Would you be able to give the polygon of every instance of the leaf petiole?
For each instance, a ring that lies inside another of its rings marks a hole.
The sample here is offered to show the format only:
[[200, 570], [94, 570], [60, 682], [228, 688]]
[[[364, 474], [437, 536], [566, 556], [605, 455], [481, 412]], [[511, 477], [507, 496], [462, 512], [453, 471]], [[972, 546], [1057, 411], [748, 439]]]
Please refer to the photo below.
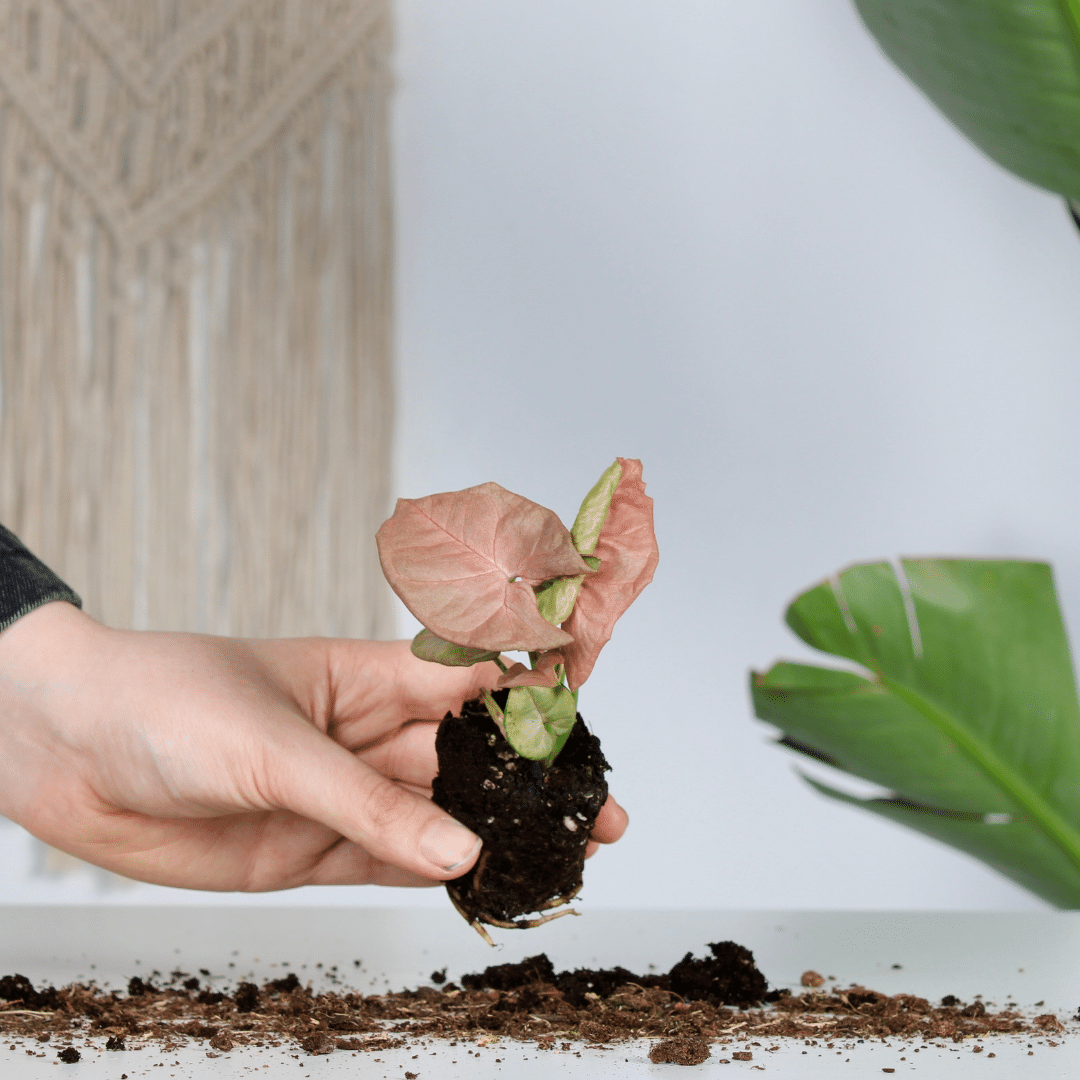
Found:
[[505, 720], [503, 712], [488, 689], [483, 689], [481, 692], [486, 707], [493, 721], [503, 735], [506, 738]]

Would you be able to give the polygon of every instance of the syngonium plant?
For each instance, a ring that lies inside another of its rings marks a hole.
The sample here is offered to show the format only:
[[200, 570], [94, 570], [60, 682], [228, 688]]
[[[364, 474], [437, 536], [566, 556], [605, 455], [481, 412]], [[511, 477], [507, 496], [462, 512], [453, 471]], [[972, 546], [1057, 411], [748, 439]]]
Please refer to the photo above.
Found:
[[[493, 660], [502, 671], [497, 688], [509, 690], [503, 709], [489, 691], [483, 694], [489, 714], [519, 755], [552, 766], [576, 721], [578, 690], [589, 676], [618, 619], [651, 580], [658, 561], [651, 497], [646, 496], [640, 460], [617, 458], [585, 498], [569, 531], [554, 512], [493, 483], [416, 499], [402, 499], [376, 535], [381, 563], [389, 584], [424, 628], [415, 636], [411, 651], [421, 659], [450, 666], [468, 666]], [[530, 664], [503, 662], [502, 653], [528, 652]]]

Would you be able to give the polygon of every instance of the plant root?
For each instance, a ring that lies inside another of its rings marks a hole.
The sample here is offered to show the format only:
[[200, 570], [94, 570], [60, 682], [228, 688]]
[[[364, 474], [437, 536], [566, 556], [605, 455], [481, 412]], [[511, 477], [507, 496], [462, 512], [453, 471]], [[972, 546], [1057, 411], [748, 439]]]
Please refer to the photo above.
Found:
[[531, 929], [567, 915], [580, 916], [579, 912], [571, 908], [567, 908], [561, 911], [551, 913], [534, 919], [510, 921], [499, 919], [489, 916], [485, 912], [478, 915], [477, 920], [499, 928], [512, 929]]
[[582, 886], [578, 886], [574, 891], [567, 894], [548, 901], [536, 909], [539, 911], [548, 911], [561, 905], [568, 903], [577, 897]]
[[[568, 908], [532, 919], [511, 921], [499, 919], [482, 912], [472, 919], [452, 895], [448, 893], [454, 907], [488, 945], [495, 947], [494, 941], [484, 927], [485, 924], [505, 929], [532, 929], [567, 915], [579, 916], [580, 912], [572, 908]], [[572, 896], [551, 901], [539, 910], [545, 910], [568, 901]]]
[[479, 920], [474, 920], [469, 924], [482, 938], [488, 945], [494, 948], [496, 944]]

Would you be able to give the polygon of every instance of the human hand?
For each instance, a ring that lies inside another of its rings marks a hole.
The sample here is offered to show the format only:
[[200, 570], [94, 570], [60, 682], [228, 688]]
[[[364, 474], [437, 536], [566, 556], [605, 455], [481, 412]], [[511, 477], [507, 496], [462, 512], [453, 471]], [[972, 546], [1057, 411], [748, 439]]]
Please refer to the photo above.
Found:
[[[110, 630], [67, 603], [50, 603], [25, 616], [0, 634], [0, 812], [57, 848], [133, 879], [197, 889], [260, 891], [314, 884], [430, 885], [458, 876], [475, 863], [481, 842], [427, 798], [437, 766], [433, 741], [438, 719], [499, 678], [494, 664], [462, 669], [446, 668], [414, 659], [407, 644], [320, 639], [266, 641]], [[610, 798], [596, 823], [589, 853], [623, 835], [626, 813]]]

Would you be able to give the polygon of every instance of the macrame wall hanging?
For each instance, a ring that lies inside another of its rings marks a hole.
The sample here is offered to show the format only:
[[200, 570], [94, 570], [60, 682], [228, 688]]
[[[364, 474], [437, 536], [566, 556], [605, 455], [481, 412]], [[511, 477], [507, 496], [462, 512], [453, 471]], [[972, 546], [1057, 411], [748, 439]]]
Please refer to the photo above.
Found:
[[268, 636], [315, 633], [376, 638], [393, 634], [392, 614], [372, 536], [388, 510], [392, 412], [390, 230], [387, 136], [389, 0], [0, 0], [0, 518], [82, 595], [88, 611], [112, 626]]

